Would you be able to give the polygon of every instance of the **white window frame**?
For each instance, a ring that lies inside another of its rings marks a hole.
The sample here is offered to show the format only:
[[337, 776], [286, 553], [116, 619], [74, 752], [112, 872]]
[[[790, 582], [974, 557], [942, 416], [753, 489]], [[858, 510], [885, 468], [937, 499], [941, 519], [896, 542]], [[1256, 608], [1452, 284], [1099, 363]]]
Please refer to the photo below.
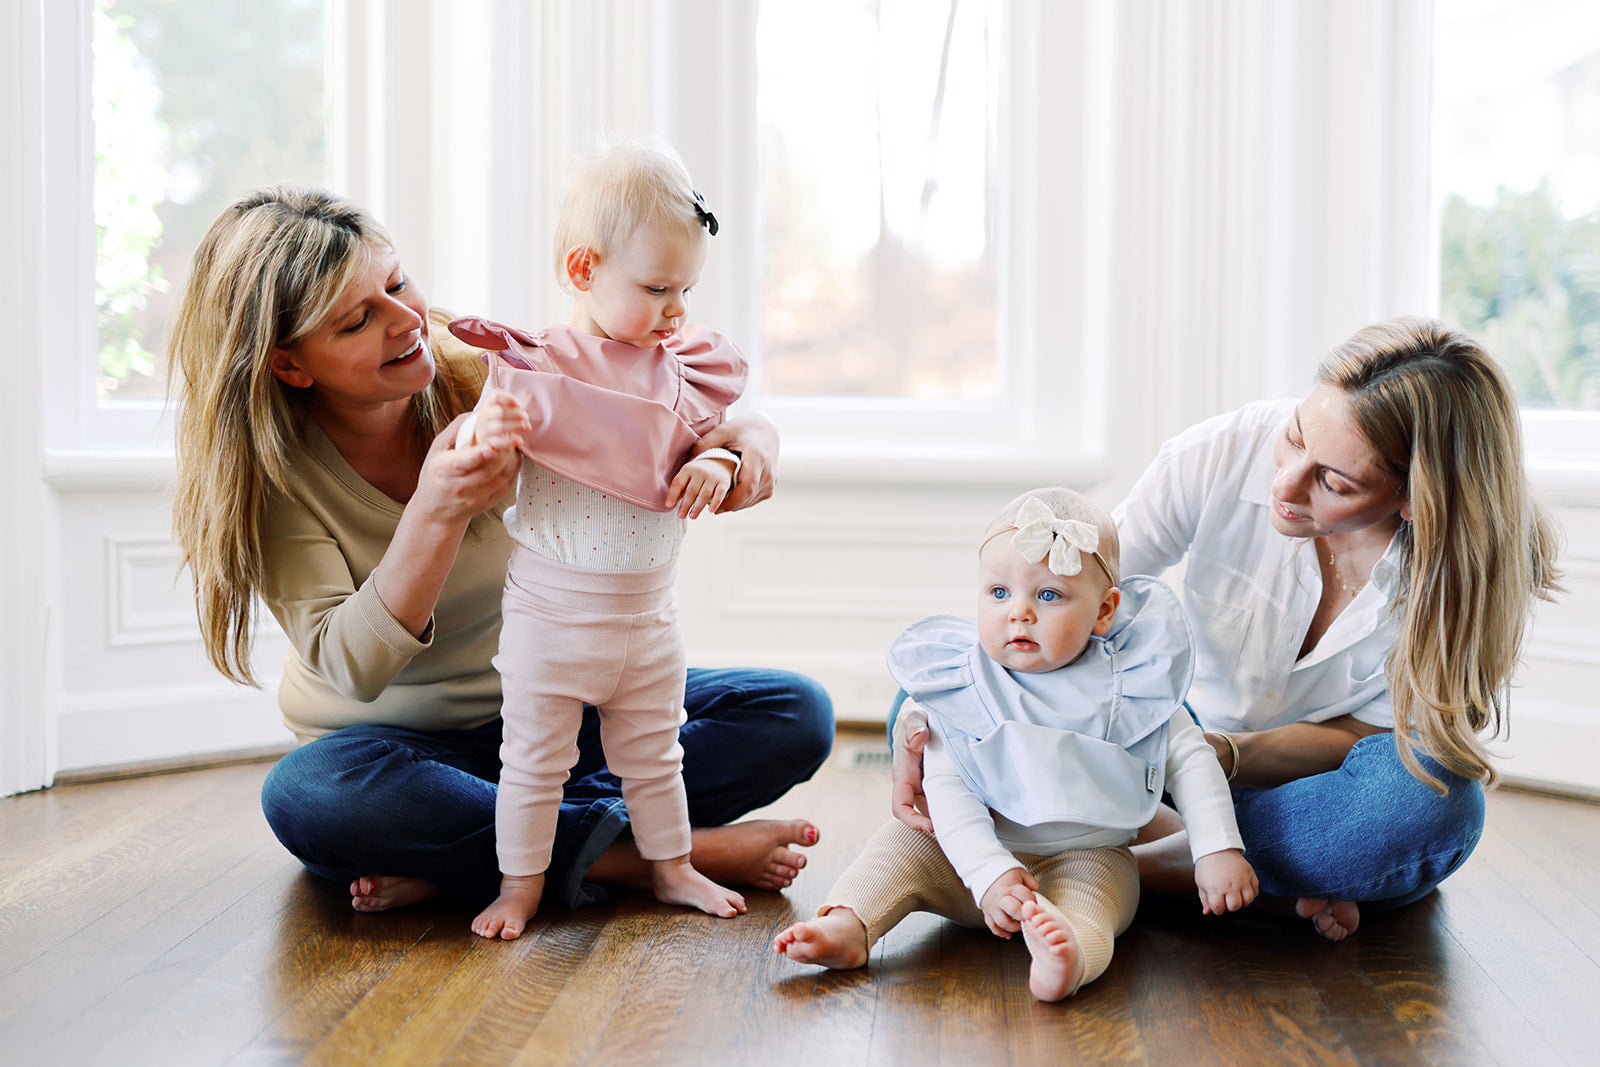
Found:
[[[1000, 274], [996, 299], [999, 396], [988, 402], [774, 396], [762, 390], [759, 271], [762, 238], [755, 119], [754, 5], [726, 0], [683, 0], [671, 5], [678, 25], [698, 27], [671, 55], [696, 55], [665, 72], [676, 105], [668, 135], [701, 181], [719, 186], [716, 202], [735, 224], [724, 225], [695, 312], [745, 345], [757, 370], [745, 405], [771, 415], [783, 431], [786, 473], [850, 480], [853, 476], [941, 479], [979, 477], [1000, 461], [1051, 479], [1092, 479], [1103, 472], [1106, 455], [1105, 313], [1099, 285], [1108, 257], [1109, 229], [1089, 207], [1092, 190], [1109, 182], [1110, 152], [1092, 150], [1109, 134], [1085, 100], [1102, 98], [1103, 70], [1097, 58], [1109, 52], [1109, 22], [1099, 5], [1045, 5], [1019, 0], [1003, 4], [1008, 59], [1002, 84]], [[1073, 42], [1074, 56], [1047, 49], [1046, 39]], [[1043, 229], [1059, 237], [1048, 249], [1037, 237]], [[720, 39], [707, 42], [705, 27], [715, 27]]]

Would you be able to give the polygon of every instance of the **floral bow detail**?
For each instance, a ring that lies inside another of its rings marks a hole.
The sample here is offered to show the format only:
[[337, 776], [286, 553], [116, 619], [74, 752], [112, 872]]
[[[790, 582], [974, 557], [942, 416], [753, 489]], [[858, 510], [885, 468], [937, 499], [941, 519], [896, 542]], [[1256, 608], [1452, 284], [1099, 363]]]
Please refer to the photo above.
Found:
[[1016, 522], [1017, 530], [1010, 542], [1028, 562], [1037, 563], [1048, 558], [1048, 567], [1055, 574], [1067, 577], [1078, 575], [1083, 567], [1082, 552], [1094, 553], [1098, 548], [1099, 532], [1095, 526], [1075, 519], [1058, 519], [1044, 502], [1036, 497], [1030, 497], [1021, 505]]
[[695, 212], [699, 222], [704, 225], [710, 236], [714, 236], [718, 233], [719, 227], [716, 217], [707, 207], [705, 199], [699, 191], [692, 190]]

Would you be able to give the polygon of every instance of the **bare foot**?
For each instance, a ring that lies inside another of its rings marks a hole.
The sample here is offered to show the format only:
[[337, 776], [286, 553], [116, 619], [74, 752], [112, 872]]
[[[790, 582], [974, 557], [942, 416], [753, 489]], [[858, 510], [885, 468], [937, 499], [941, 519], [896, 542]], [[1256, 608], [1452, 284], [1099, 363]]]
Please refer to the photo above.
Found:
[[810, 846], [820, 840], [817, 828], [805, 819], [789, 820], [754, 820], [715, 827], [693, 829], [690, 859], [696, 869], [717, 882], [771, 890], [787, 888], [807, 863], [807, 857], [787, 846], [793, 845]]
[[484, 938], [517, 939], [524, 930], [528, 920], [537, 910], [542, 894], [545, 876], [541, 873], [528, 876], [503, 876], [499, 897], [473, 920], [471, 929]]
[[1356, 930], [1359, 922], [1359, 908], [1355, 902], [1306, 897], [1297, 900], [1294, 909], [1297, 916], [1311, 920], [1320, 934], [1331, 941], [1339, 941]]
[[[753, 820], [716, 827], [692, 828], [690, 860], [695, 869], [717, 883], [771, 890], [786, 889], [806, 864], [806, 857], [788, 846], [815, 844], [819, 837], [816, 827], [806, 820]], [[652, 866], [641, 858], [631, 838], [615, 842], [588, 868], [587, 879], [635, 889], [654, 890]]]
[[416, 903], [442, 895], [442, 890], [430, 883], [418, 878], [393, 876], [367, 875], [350, 883], [351, 902], [354, 909], [363, 912], [380, 912]]
[[860, 919], [849, 908], [836, 908], [811, 921], [793, 924], [775, 936], [773, 946], [775, 951], [798, 963], [814, 964], [834, 969], [853, 969], [865, 966], [868, 958], [867, 931]]
[[696, 907], [710, 914], [728, 918], [744, 913], [747, 909], [743, 896], [717, 884], [695, 869], [687, 855], [665, 860], [652, 862], [652, 889], [657, 899], [665, 903]]
[[1058, 1001], [1076, 992], [1084, 972], [1084, 960], [1074, 933], [1069, 923], [1030, 900], [1021, 906], [1023, 937], [1032, 958], [1029, 976], [1029, 989], [1038, 1000], [1046, 1002]]

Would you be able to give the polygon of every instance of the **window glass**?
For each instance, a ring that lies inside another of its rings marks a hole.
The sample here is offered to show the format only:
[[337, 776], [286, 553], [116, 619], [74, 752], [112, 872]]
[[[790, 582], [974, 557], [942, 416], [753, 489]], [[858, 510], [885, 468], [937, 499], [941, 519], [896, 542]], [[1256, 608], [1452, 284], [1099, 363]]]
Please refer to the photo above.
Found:
[[164, 320], [195, 245], [220, 208], [254, 185], [285, 179], [317, 184], [325, 182], [324, 0], [251, 0], [250, 4], [197, 0], [95, 0], [93, 14], [95, 169], [94, 198], [97, 238], [96, 294], [99, 348], [95, 391], [102, 404], [162, 397], [165, 389], [160, 358]]
[[999, 62], [1002, 32], [998, 5], [988, 0], [807, 0], [762, 0], [757, 21], [757, 114], [764, 220], [761, 351], [768, 395], [983, 400], [998, 394], [997, 326]]
[[1436, 8], [1435, 183], [1440, 205], [1440, 315], [1479, 334], [1512, 375], [1524, 407], [1600, 412], [1600, 5], [1590, 0], [1438, 0]]

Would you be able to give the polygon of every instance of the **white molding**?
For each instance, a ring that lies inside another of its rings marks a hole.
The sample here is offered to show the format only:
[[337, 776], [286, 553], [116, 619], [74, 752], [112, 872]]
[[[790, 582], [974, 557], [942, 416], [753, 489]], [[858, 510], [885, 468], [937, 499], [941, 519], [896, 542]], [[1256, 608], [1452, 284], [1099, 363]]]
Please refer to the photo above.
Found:
[[294, 740], [282, 723], [272, 679], [259, 690], [233, 686], [220, 680], [140, 689], [134, 693], [121, 689], [72, 694], [63, 699], [59, 716], [61, 767], [75, 771], [149, 761], [178, 759], [214, 752], [272, 746]]
[[[145, 538], [130, 539], [106, 537], [107, 646], [119, 648], [189, 643], [201, 640], [192, 591], [180, 573], [181, 551], [173, 541]], [[155, 587], [164, 588], [159, 597], [153, 596], [152, 575]]]
[[7, 518], [0, 525], [0, 796], [48, 785], [58, 764], [54, 708], [60, 654], [57, 514], [40, 474], [50, 417], [72, 411], [64, 404], [47, 413], [47, 396], [46, 382], [71, 374], [75, 363], [71, 324], [56, 317], [71, 313], [70, 279], [82, 275], [83, 263], [73, 261], [80, 233], [72, 184], [57, 181], [60, 163], [83, 149], [72, 122], [59, 123], [57, 109], [82, 104], [81, 26], [87, 21], [87, 4], [24, 0], [0, 6], [0, 141], [8, 147], [0, 157], [0, 313], [8, 324], [0, 349], [0, 504]]
[[1512, 707], [1510, 737], [1491, 744], [1491, 751], [1502, 757], [1496, 765], [1508, 783], [1600, 797], [1600, 766], [1593, 754], [1600, 750], [1600, 716], [1592, 705], [1573, 705], [1550, 701], [1517, 700]]
[[170, 447], [157, 451], [135, 450], [47, 450], [43, 457], [42, 475], [46, 484], [59, 493], [115, 491], [163, 491], [170, 487], [175, 473], [175, 454]]

